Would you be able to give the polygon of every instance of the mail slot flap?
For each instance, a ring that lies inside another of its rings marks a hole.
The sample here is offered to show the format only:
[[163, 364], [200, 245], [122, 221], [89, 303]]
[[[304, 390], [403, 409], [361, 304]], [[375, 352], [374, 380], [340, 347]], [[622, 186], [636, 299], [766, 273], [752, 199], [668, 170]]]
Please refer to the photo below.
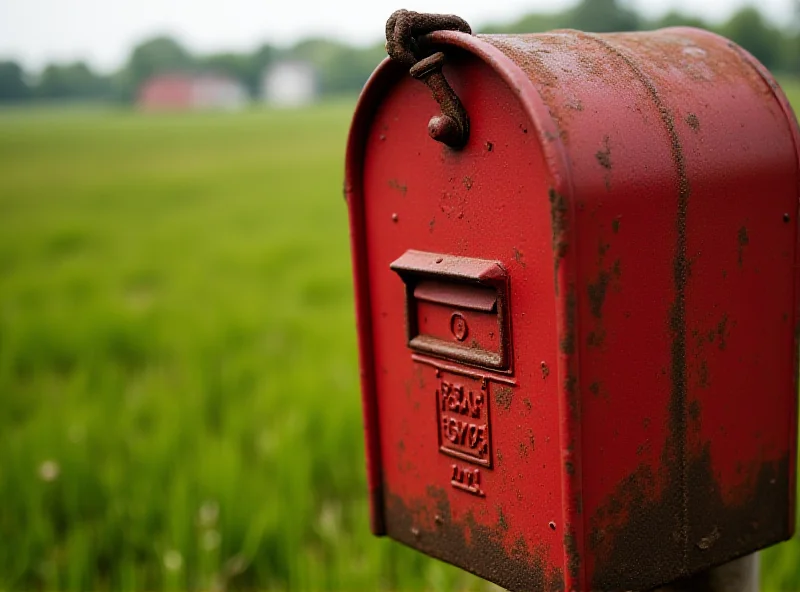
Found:
[[406, 290], [406, 312], [408, 346], [412, 351], [439, 357], [459, 363], [511, 373], [510, 342], [508, 316], [508, 278], [503, 267], [496, 261], [409, 250], [389, 266], [403, 280]]
[[491, 284], [505, 281], [506, 274], [502, 267], [495, 261], [440, 254], [414, 250], [408, 250], [390, 265], [390, 268], [402, 276], [413, 275], [430, 275], [465, 280], [470, 280], [480, 283]]
[[496, 312], [497, 298], [497, 289], [468, 284], [427, 280], [419, 282], [414, 289], [414, 297], [418, 300], [455, 307], [461, 309], [488, 312]]

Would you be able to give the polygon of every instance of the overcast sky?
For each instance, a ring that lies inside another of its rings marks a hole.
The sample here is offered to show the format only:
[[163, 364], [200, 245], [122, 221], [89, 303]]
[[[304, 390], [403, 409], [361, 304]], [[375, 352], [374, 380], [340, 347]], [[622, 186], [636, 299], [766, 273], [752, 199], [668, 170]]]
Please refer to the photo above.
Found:
[[[529, 12], [559, 10], [574, 4], [576, 0], [228, 0], [211, 2], [207, 0], [0, 0], [0, 57], [20, 60], [27, 69], [38, 70], [47, 62], [81, 59], [102, 70], [109, 71], [122, 64], [134, 44], [150, 36], [163, 33], [173, 35], [194, 51], [249, 50], [263, 42], [284, 45], [310, 35], [328, 34], [362, 44], [378, 40], [382, 35], [384, 23], [393, 10], [404, 7], [415, 11], [457, 13], [477, 28], [483, 23], [509, 21]], [[657, 16], [672, 8], [720, 21], [749, 0], [627, 0], [627, 3], [648, 16]], [[757, 4], [772, 21], [784, 23], [791, 13], [791, 0], [760, 0]]]

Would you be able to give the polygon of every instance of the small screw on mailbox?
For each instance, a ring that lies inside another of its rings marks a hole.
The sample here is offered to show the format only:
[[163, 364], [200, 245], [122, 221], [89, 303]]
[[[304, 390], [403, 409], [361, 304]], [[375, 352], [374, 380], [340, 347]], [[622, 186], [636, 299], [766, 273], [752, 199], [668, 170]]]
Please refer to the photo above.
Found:
[[[350, 213], [372, 529], [513, 590], [642, 590], [696, 574], [791, 537], [794, 523], [798, 352], [800, 336], [800, 131], [785, 96], [769, 72], [742, 48], [716, 35], [689, 27], [604, 36], [567, 30], [535, 35], [474, 35], [460, 18], [398, 11], [387, 25], [388, 58], [372, 75], [357, 106], [348, 143], [345, 193]], [[434, 54], [421, 81], [408, 70]]]

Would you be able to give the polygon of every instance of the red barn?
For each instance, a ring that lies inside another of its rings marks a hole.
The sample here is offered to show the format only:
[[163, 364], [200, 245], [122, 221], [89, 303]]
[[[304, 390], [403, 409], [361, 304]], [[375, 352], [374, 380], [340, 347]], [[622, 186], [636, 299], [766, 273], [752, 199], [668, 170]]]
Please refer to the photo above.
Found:
[[247, 102], [247, 92], [243, 85], [231, 77], [216, 75], [170, 74], [155, 76], [147, 80], [139, 89], [137, 103], [140, 108], [148, 111], [210, 109], [232, 110], [240, 108]]

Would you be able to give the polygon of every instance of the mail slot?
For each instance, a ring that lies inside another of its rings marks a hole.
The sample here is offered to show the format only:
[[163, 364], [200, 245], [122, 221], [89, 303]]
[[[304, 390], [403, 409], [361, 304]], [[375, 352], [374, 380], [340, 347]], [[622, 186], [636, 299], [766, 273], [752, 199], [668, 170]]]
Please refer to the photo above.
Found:
[[794, 115], [776, 80], [749, 53], [719, 36], [689, 27], [643, 33], [599, 35], [570, 31], [518, 36], [436, 31], [415, 39], [415, 66], [388, 58], [373, 74], [358, 103], [349, 137], [345, 191], [350, 216], [372, 530], [513, 590], [645, 590], [688, 576], [790, 538], [794, 526], [800, 290], [798, 207], [800, 200], [800, 137]]
[[391, 264], [390, 268], [399, 274], [406, 286], [406, 310], [408, 345], [410, 349], [467, 364], [507, 371], [509, 364], [506, 292], [506, 273], [499, 262], [409, 250]]

